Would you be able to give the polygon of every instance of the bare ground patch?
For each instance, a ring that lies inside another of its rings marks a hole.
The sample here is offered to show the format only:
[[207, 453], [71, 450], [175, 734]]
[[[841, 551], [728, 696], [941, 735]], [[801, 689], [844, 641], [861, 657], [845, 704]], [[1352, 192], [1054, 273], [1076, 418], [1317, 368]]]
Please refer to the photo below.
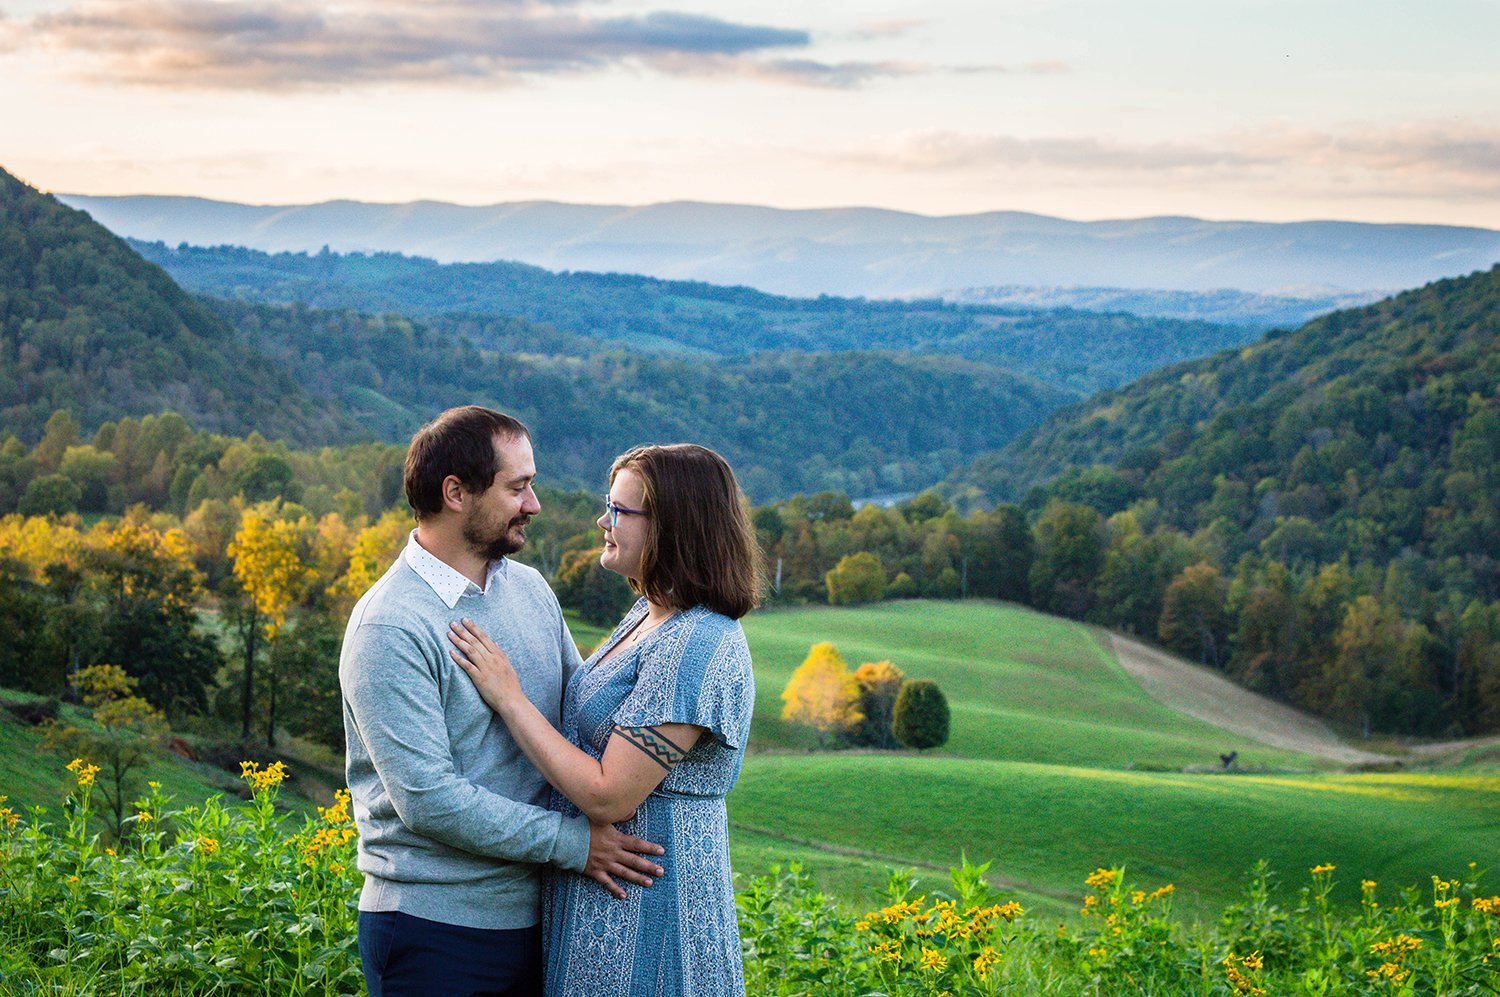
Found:
[[1152, 698], [1172, 709], [1272, 747], [1313, 755], [1347, 765], [1390, 763], [1394, 756], [1357, 749], [1346, 744], [1322, 721], [1245, 689], [1209, 669], [1188, 663], [1167, 653], [1113, 633], [1098, 631], [1101, 637], [1109, 641], [1121, 666]]

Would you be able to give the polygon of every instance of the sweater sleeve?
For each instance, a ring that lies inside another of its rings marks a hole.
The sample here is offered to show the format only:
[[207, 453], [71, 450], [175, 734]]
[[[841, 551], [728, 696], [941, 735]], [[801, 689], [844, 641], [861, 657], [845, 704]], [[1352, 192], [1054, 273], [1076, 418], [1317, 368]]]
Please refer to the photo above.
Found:
[[587, 862], [590, 828], [585, 818], [566, 818], [555, 812], [506, 798], [476, 785], [461, 776], [452, 755], [438, 684], [418, 638], [401, 627], [366, 623], [350, 635], [348, 680], [344, 689], [356, 731], [399, 819], [411, 831], [464, 851], [505, 860], [552, 864], [580, 872]]

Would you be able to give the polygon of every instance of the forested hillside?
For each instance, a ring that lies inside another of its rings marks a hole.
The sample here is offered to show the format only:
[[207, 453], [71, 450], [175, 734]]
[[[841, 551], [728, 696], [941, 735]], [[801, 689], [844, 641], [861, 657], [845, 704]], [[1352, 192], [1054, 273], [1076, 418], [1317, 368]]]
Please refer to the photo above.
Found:
[[[614, 455], [642, 441], [696, 440], [723, 450], [736, 464], [751, 495], [764, 500], [804, 490], [839, 489], [855, 494], [914, 491], [936, 481], [974, 455], [996, 448], [1070, 399], [1064, 392], [988, 364], [958, 357], [865, 352], [711, 355], [698, 351], [632, 356], [613, 344], [504, 315], [446, 314], [428, 321], [194, 298], [85, 216], [5, 176], [0, 221], [0, 334], [0, 445], [8, 433], [26, 447], [40, 440], [55, 411], [66, 411], [84, 439], [119, 419], [174, 411], [203, 429], [241, 436], [254, 432], [303, 445], [378, 440], [403, 443], [414, 429], [446, 406], [481, 401], [514, 410], [535, 428], [553, 481], [594, 488]], [[32, 484], [32, 476], [17, 471], [7, 489], [14, 504]], [[44, 470], [61, 474], [64, 451]], [[69, 465], [87, 481], [98, 475]], [[71, 464], [94, 458], [80, 450]]]
[[1155, 368], [1253, 340], [1259, 332], [1237, 326], [1102, 312], [838, 298], [788, 298], [750, 289], [612, 273], [554, 272], [514, 262], [447, 264], [397, 254], [267, 253], [234, 247], [199, 248], [132, 241], [132, 245], [189, 289], [214, 296], [266, 303], [298, 302], [321, 308], [398, 313], [428, 320], [453, 312], [519, 317], [637, 351], [735, 356], [758, 351], [894, 350], [958, 356], [995, 364], [1081, 395], [1119, 385]]
[[533, 428], [548, 479], [594, 488], [615, 455], [640, 442], [694, 440], [719, 449], [733, 462], [747, 491], [760, 501], [801, 491], [836, 489], [859, 495], [924, 488], [971, 455], [1000, 445], [1065, 402], [1063, 393], [989, 365], [956, 358], [873, 353], [765, 353], [737, 358], [690, 359], [603, 352], [585, 356], [549, 355], [481, 345], [488, 337], [511, 342], [519, 327], [503, 320], [451, 319], [431, 327], [399, 317], [224, 303], [216, 305], [252, 344], [285, 362], [308, 392], [332, 400], [384, 440], [402, 440], [440, 408], [467, 402], [492, 404], [515, 413]]
[[[1221, 666], [1256, 688], [1362, 724], [1407, 729], [1492, 729], [1500, 719], [1500, 406], [1500, 272], [1499, 268], [1440, 282], [1367, 307], [1334, 314], [1247, 348], [1168, 369], [1068, 410], [949, 480], [949, 493], [965, 503], [1019, 498], [1051, 525], [1071, 560], [1034, 595], [1041, 605], [1140, 630]], [[1169, 579], [1178, 570], [1176, 619], [1169, 620], [1171, 599], [1159, 594], [1141, 613], [1142, 577]], [[1118, 548], [1119, 567], [1111, 570], [1108, 552]]]
[[323, 441], [356, 436], [358, 426], [307, 398], [286, 371], [240, 343], [228, 325], [84, 213], [63, 206], [0, 170], [0, 428], [34, 441], [54, 410], [65, 408], [90, 427], [122, 416], [174, 409], [204, 428], [240, 434], [256, 427], [266, 433]]

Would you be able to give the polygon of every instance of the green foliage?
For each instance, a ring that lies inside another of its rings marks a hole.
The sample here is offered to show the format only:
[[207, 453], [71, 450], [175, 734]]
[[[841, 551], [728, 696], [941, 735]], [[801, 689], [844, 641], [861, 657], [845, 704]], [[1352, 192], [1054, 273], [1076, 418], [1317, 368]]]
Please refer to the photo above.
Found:
[[499, 323], [478, 316], [521, 316], [540, 327], [537, 341], [511, 348], [580, 354], [604, 348], [670, 354], [742, 355], [763, 352], [836, 352], [870, 349], [953, 355], [994, 364], [1080, 395], [1118, 385], [1155, 367], [1249, 341], [1255, 333], [1242, 328], [1137, 316], [1112, 307], [1109, 314], [1068, 309], [1046, 310], [949, 304], [936, 301], [874, 301], [823, 296], [813, 299], [784, 298], [745, 287], [727, 287], [614, 273], [550, 273], [537, 267], [507, 262], [448, 264], [395, 254], [265, 253], [234, 247], [203, 248], [131, 241], [134, 248], [195, 291], [224, 298], [380, 314], [396, 312], [432, 323], [447, 323], [455, 312], [471, 327]]
[[933, 680], [912, 680], [903, 683], [896, 698], [892, 716], [892, 731], [897, 740], [908, 747], [924, 750], [945, 745], [949, 739], [950, 711], [946, 698]]
[[240, 993], [323, 995], [358, 993], [362, 985], [354, 932], [360, 875], [354, 870], [354, 832], [345, 796], [297, 829], [276, 808], [277, 786], [286, 771], [279, 762], [266, 769], [245, 763], [252, 799], [229, 807], [217, 796], [202, 804], [178, 808], [155, 786], [132, 806], [129, 837], [110, 845], [88, 831], [94, 773], [81, 764], [60, 827], [0, 809], [0, 891], [0, 984], [8, 993], [111, 992], [130, 995]]
[[561, 605], [578, 611], [584, 621], [595, 625], [612, 627], [636, 600], [636, 596], [621, 576], [602, 567], [599, 561], [600, 548], [587, 549], [564, 554], [554, 582], [554, 590]]
[[91, 428], [126, 415], [139, 416], [173, 407], [205, 427], [243, 431], [254, 425], [279, 435], [318, 440], [359, 432], [352, 420], [308, 398], [278, 364], [237, 339], [223, 321], [81, 211], [72, 210], [0, 170], [0, 403], [7, 429], [26, 440], [39, 440], [56, 410], [73, 412], [72, 433], [50, 433], [41, 470], [59, 472], [67, 445], [76, 444], [80, 425]]
[[1299, 994], [1484, 993], [1500, 983], [1500, 956], [1495, 955], [1500, 898], [1485, 897], [1472, 873], [1467, 881], [1435, 878], [1430, 900], [1409, 887], [1394, 905], [1376, 902], [1377, 883], [1369, 882], [1358, 910], [1335, 909], [1328, 902], [1333, 866], [1316, 866], [1295, 913], [1278, 908], [1264, 888], [1264, 869], [1253, 877], [1242, 898], [1225, 911], [1218, 929], [1184, 921], [1173, 913], [1174, 883], [1144, 889], [1126, 880], [1123, 869], [1098, 869], [1087, 877], [1079, 915], [1071, 924], [1048, 924], [988, 885], [983, 866], [964, 864], [950, 870], [951, 885], [934, 896], [914, 896], [910, 877], [893, 871], [879, 907], [854, 918], [817, 890], [808, 874], [796, 863], [755, 878], [737, 897], [746, 959], [747, 992], [760, 995], [858, 994], [921, 995], [1206, 994], [1219, 995]]
[[[1029, 507], [1069, 499], [1110, 515], [1123, 501], [1231, 581], [1222, 626], [1185, 624], [1165, 613], [1150, 627], [1148, 609], [1163, 576], [1122, 544], [1093, 579], [1091, 619], [1124, 625], [1221, 666], [1250, 686], [1362, 728], [1411, 733], [1479, 733], [1495, 729], [1494, 711], [1473, 691], [1488, 681], [1490, 637], [1469, 639], [1463, 621], [1467, 607], [1500, 600], [1500, 463], [1500, 366], [1494, 340], [1494, 316], [1500, 313], [1500, 267], [1463, 278], [1441, 281], [1367, 307], [1336, 313], [1254, 345], [1163, 370], [1070, 410], [950, 479], [948, 493], [971, 503], [1026, 494]], [[1359, 597], [1378, 601], [1362, 617], [1398, 616], [1363, 632], [1379, 677], [1334, 643], [1345, 614]], [[1133, 560], [1147, 572], [1139, 599], [1123, 583]], [[1349, 582], [1337, 594], [1327, 589], [1322, 574], [1337, 563]], [[1034, 604], [1068, 613], [1069, 604], [1042, 590]]]
[[39, 476], [31, 480], [16, 506], [16, 511], [23, 515], [33, 516], [44, 515], [65, 515], [77, 511], [83, 495], [82, 489], [69, 477], [60, 473]]
[[885, 575], [877, 556], [864, 550], [844, 557], [825, 576], [829, 603], [836, 605], [852, 605], [877, 601], [883, 597], [885, 588]]
[[[109, 809], [110, 827], [117, 838], [123, 835], [127, 794], [135, 793], [134, 776], [149, 763], [169, 730], [163, 714], [135, 693], [138, 682], [114, 665], [94, 665], [79, 670], [73, 677], [73, 684], [83, 702], [92, 712], [92, 723], [87, 725], [53, 725], [46, 731], [45, 741], [67, 756], [100, 761], [105, 779], [100, 785]], [[82, 775], [79, 761], [72, 765]]]
[[1083, 618], [1089, 607], [1089, 588], [1104, 562], [1103, 531], [1099, 513], [1087, 506], [1054, 500], [1043, 510], [1034, 527], [1036, 553], [1030, 569], [1030, 586], [1033, 602], [1038, 608], [1077, 619]]

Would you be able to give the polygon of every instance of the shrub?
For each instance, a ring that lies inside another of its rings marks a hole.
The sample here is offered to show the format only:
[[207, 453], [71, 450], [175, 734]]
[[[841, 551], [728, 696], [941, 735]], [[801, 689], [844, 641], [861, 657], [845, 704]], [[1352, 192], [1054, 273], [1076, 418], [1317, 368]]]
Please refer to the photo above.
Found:
[[903, 745], [920, 750], [941, 746], [947, 742], [949, 736], [950, 712], [946, 698], [936, 683], [930, 680], [915, 680], [904, 683], [897, 697], [893, 714], [892, 729], [895, 736]]

